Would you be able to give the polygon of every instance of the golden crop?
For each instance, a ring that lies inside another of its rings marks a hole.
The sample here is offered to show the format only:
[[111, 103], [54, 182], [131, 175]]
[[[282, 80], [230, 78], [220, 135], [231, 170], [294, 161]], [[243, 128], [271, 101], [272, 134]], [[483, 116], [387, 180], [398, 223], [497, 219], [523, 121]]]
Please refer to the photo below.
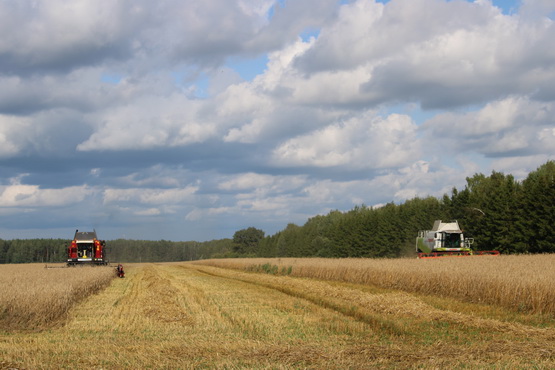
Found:
[[424, 294], [455, 298], [467, 302], [493, 304], [523, 312], [546, 314], [555, 314], [555, 255], [529, 255], [454, 257], [422, 260], [414, 259], [335, 259], [309, 258], [241, 259], [227, 259], [199, 261], [194, 263], [244, 270], [264, 270], [272, 273], [326, 280], [332, 280], [363, 284]]
[[[386, 281], [395, 278], [401, 285], [403, 273], [394, 273], [404, 267], [408, 276], [420, 268], [433, 288], [433, 278], [447, 274], [455, 275], [453, 261], [379, 260], [245, 259], [233, 260], [138, 264], [126, 265], [126, 279], [116, 279], [104, 289], [74, 305], [61, 325], [38, 331], [0, 331], [0, 368], [61, 369], [225, 368], [234, 369], [245, 368], [268, 369], [308, 368], [312, 369], [417, 368], [555, 368], [555, 325], [551, 316], [516, 312], [493, 305], [467, 303], [457, 299], [377, 287], [371, 282], [360, 284], [333, 280], [365, 279]], [[37, 281], [46, 290], [57, 279], [68, 281], [88, 273], [104, 271], [110, 276], [113, 270], [99, 267], [34, 271], [41, 276]], [[486, 259], [459, 259], [459, 268], [469, 263], [474, 270], [479, 263], [500, 265], [485, 275], [498, 274], [508, 280], [501, 266], [512, 261]], [[550, 272], [542, 272], [533, 258], [530, 276], [549, 276]], [[201, 264], [228, 263], [238, 269], [209, 266]], [[323, 274], [321, 279], [291, 276], [298, 274]], [[10, 268], [28, 270], [29, 266], [17, 265]], [[8, 270], [0, 266], [1, 277]]]
[[108, 285], [115, 275], [113, 269], [105, 267], [46, 268], [39, 264], [26, 264], [24, 265], [0, 265], [0, 327], [4, 329], [40, 329], [54, 325], [66, 316], [71, 308], [78, 302], [90, 295], [99, 291]]

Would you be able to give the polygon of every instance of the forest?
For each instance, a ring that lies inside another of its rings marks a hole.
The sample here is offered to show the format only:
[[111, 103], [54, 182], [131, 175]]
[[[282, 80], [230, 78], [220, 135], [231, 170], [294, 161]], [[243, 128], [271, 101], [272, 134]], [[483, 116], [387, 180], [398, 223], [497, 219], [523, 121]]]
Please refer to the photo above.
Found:
[[[223, 251], [231, 250], [232, 239], [225, 239], [202, 242], [189, 241], [185, 242], [178, 242], [163, 240], [156, 241], [142, 240], [119, 239], [106, 241], [107, 249], [107, 258], [110, 263], [131, 262], [160, 262], [185, 261], [211, 258], [221, 256]], [[0, 240], [0, 264], [5, 263], [65, 263], [67, 258], [67, 248], [72, 240], [66, 239], [24, 239]]]
[[[514, 176], [494, 171], [488, 176], [477, 174], [468, 178], [464, 189], [453, 188], [450, 195], [446, 194], [441, 198], [431, 197], [409, 199], [401, 204], [389, 203], [380, 207], [356, 206], [352, 210], [344, 212], [337, 210], [310, 218], [301, 226], [291, 223], [284, 229], [272, 235], [266, 236], [263, 230], [252, 227], [237, 231], [232, 238], [204, 242], [188, 241], [179, 242], [162, 240], [156, 241], [122, 239], [107, 241], [109, 260], [113, 262], [150, 262], [177, 261], [231, 257], [343, 257], [394, 258], [415, 255], [415, 238], [419, 230], [430, 229], [435, 219], [448, 220], [458, 220], [467, 237], [474, 238], [473, 249], [478, 250], [499, 250], [502, 254], [555, 253], [555, 161], [548, 161], [521, 181], [516, 181]], [[62, 239], [28, 239], [0, 240], [0, 263], [55, 262], [65, 262], [66, 249], [70, 241]]]

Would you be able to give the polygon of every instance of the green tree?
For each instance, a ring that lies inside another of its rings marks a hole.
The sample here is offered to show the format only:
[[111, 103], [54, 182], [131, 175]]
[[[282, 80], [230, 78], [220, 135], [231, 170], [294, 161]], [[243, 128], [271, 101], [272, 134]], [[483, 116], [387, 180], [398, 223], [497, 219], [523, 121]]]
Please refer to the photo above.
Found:
[[4, 240], [0, 239], [0, 264], [7, 263], [9, 262], [8, 259], [7, 253], [9, 248], [9, 242], [8, 242]]
[[516, 225], [520, 184], [515, 181], [513, 176], [493, 171], [491, 176], [487, 177], [482, 174], [476, 174], [471, 178], [467, 178], [467, 190], [461, 194], [468, 192], [468, 199], [465, 203], [466, 216], [464, 224], [471, 232], [466, 236], [473, 236], [475, 240], [475, 248], [481, 250], [499, 250], [505, 253], [515, 252], [518, 245], [519, 235]]
[[431, 228], [435, 220], [440, 219], [447, 219], [451, 217], [447, 215], [449, 206], [451, 202], [449, 197], [445, 195], [442, 202], [435, 197], [417, 198], [409, 200], [398, 206], [398, 221], [401, 226], [399, 231], [401, 239], [401, 243], [399, 252], [401, 256], [411, 257], [415, 257], [415, 240], [420, 230], [427, 230]]
[[555, 161], [549, 161], [540, 167], [535, 171], [529, 174], [522, 184], [522, 196], [519, 209], [520, 213], [517, 223], [521, 236], [521, 242], [530, 253], [551, 253], [555, 252]]
[[249, 228], [236, 231], [233, 237], [233, 248], [234, 252], [245, 255], [254, 255], [257, 251], [260, 242], [264, 237], [264, 231], [253, 227], [249, 227]]

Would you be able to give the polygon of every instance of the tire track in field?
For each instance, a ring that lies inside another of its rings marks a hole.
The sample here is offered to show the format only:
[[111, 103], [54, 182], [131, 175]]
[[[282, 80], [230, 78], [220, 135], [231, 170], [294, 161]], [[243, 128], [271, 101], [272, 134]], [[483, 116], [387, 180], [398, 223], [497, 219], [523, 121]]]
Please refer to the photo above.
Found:
[[180, 295], [179, 292], [167, 277], [162, 276], [160, 269], [154, 265], [144, 268], [144, 274], [143, 278], [144, 286], [140, 303], [142, 307], [142, 314], [150, 320], [167, 323], [178, 322], [182, 325], [192, 325], [193, 319], [185, 310], [179, 300]]
[[[169, 269], [165, 267], [159, 272], [167, 277], [176, 288], [180, 290], [182, 297], [186, 298], [188, 307], [195, 318], [197, 327], [205, 331], [233, 333], [242, 337], [257, 340], [266, 339], [270, 340], [275, 339], [277, 327], [281, 336], [295, 335], [304, 331], [303, 326], [310, 326], [309, 331], [317, 332], [326, 331], [335, 335], [359, 333], [368, 333], [369, 329], [367, 324], [344, 315], [337, 311], [328, 309], [304, 299], [286, 294], [277, 290], [224, 276], [213, 275], [180, 265], [174, 265]], [[289, 332], [294, 334], [283, 334]]]
[[[346, 319], [340, 314], [309, 302], [298, 304], [303, 299], [296, 299], [277, 290], [224, 276], [213, 275], [197, 269], [176, 265], [157, 265], [157, 272], [162, 278], [166, 279], [179, 291], [184, 303], [196, 320], [193, 332], [202, 334], [203, 339], [196, 341], [196, 345], [211, 347], [210, 352], [215, 352], [218, 356], [243, 359], [238, 362], [245, 364], [251, 361], [263, 363], [271, 360], [296, 367], [292, 364], [321, 363], [314, 368], [323, 368], [327, 357], [330, 361], [350, 363], [353, 357], [343, 358], [342, 349], [336, 347], [337, 342], [317, 344], [319, 333], [331, 327], [324, 337], [335, 336], [339, 338], [346, 334], [349, 338], [360, 335], [366, 339], [369, 327], [350, 318]], [[172, 346], [165, 352], [176, 357], [183, 349], [178, 346]], [[215, 346], [205, 340], [207, 336], [213, 341], [218, 337], [222, 341]], [[283, 305], [288, 309], [277, 309]], [[339, 368], [349, 368], [348, 364]], [[334, 366], [328, 368], [338, 368]]]
[[[184, 264], [175, 265], [155, 264], [138, 267], [129, 282], [125, 295], [120, 302], [125, 306], [133, 306], [117, 312], [122, 316], [118, 324], [121, 330], [137, 330], [146, 324], [153, 328], [160, 325], [194, 335], [200, 335], [195, 345], [201, 353], [213, 345], [204, 338], [217, 338], [227, 346], [216, 350], [221, 356], [229, 357], [241, 353], [241, 358], [262, 357], [279, 352], [280, 344], [275, 349], [268, 343], [273, 343], [272, 335], [267, 329], [280, 328], [280, 337], [287, 337], [281, 325], [269, 324], [267, 320], [276, 320], [270, 311], [259, 311], [262, 300], [272, 307], [280, 306], [274, 302], [280, 295], [267, 293], [274, 291], [306, 302], [334, 314], [338, 317], [343, 316], [359, 322], [370, 332], [389, 335], [396, 349], [377, 347], [371, 350], [380, 352], [377, 358], [388, 353], [388, 357], [395, 358], [399, 350], [405, 356], [422, 361], [430, 357], [426, 350], [402, 344], [408, 339], [419, 341], [422, 336], [430, 335], [438, 337], [430, 345], [438, 346], [434, 356], [464, 360], [460, 344], [449, 343], [450, 334], [465, 336], [468, 328], [477, 328], [480, 336], [491, 336], [491, 340], [470, 339], [479, 341], [465, 351], [481, 358], [493, 359], [496, 353], [512, 353], [515, 359], [526, 357], [547, 360], [554, 357], [555, 338], [553, 329], [543, 329], [492, 319], [487, 319], [432, 307], [411, 294], [403, 292], [387, 292], [383, 294], [373, 294], [351, 285], [347, 286], [319, 280], [251, 273], [198, 265]], [[351, 357], [360, 351], [365, 354], [370, 348], [366, 342], [359, 347], [344, 348], [346, 357]], [[164, 350], [171, 356], [179, 357], [184, 351], [181, 345], [167, 344]], [[283, 300], [286, 316], [292, 310], [290, 301]], [[323, 327], [330, 324], [320, 320], [312, 325]], [[310, 346], [308, 342], [302, 344], [302, 352], [308, 350]], [[252, 343], [262, 343], [258, 349], [251, 348]], [[319, 350], [313, 353], [321, 357], [325, 351]], [[300, 361], [303, 357], [300, 352], [295, 358]], [[320, 311], [313, 311], [314, 315], [321, 315]], [[237, 342], [228, 347], [235, 340], [229, 338], [237, 338]]]
[[[110, 309], [93, 309], [99, 313], [99, 320], [96, 325], [100, 325], [100, 320], [107, 328], [119, 330], [130, 330], [144, 327], [150, 323], [172, 323], [177, 322], [182, 326], [192, 325], [192, 319], [182, 307], [178, 301], [179, 292], [172, 285], [168, 279], [161, 276], [158, 269], [153, 265], [138, 265], [127, 269], [126, 277], [122, 279], [114, 279], [110, 289], [103, 294], [97, 297], [97, 305], [108, 305]], [[79, 310], [74, 318], [75, 324], [85, 326], [88, 314]], [[94, 300], [89, 304], [95, 304]]]
[[138, 306], [136, 303], [139, 299], [140, 294], [143, 289], [142, 282], [144, 273], [142, 269], [135, 269], [132, 271], [128, 271], [126, 278], [115, 280], [124, 286], [123, 291], [123, 295], [114, 302], [114, 310], [112, 314], [116, 329], [123, 326], [130, 326], [134, 324], [138, 316]]
[[175, 290], [179, 292], [177, 296], [181, 298], [180, 300], [182, 305], [194, 319], [194, 325], [206, 329], [216, 331], [227, 331], [240, 330], [248, 325], [248, 332], [257, 332], [255, 320], [246, 320], [234, 310], [233, 304], [228, 301], [224, 303], [214, 295], [222, 291], [235, 292], [238, 296], [244, 288], [239, 288], [239, 284], [243, 285], [247, 287], [252, 284], [246, 285], [238, 280], [206, 274], [195, 269], [183, 269], [182, 266], [172, 266], [169, 271], [168, 268], [162, 266], [158, 273], [166, 278]]
[[[198, 286], [188, 282], [184, 277], [172, 273], [163, 269], [158, 269], [157, 272], [166, 279], [173, 289], [176, 291], [180, 306], [189, 314], [192, 320], [191, 325], [208, 325], [214, 321], [209, 319], [205, 316], [210, 315], [217, 317], [222, 316], [212, 310], [213, 305], [207, 296], [205, 291]], [[197, 274], [199, 273], [193, 270], [188, 270]], [[192, 276], [186, 276], [190, 279], [195, 278]]]
[[342, 286], [328, 282], [309, 279], [299, 279], [291, 277], [249, 273], [233, 270], [195, 264], [185, 268], [193, 268], [210, 275], [234, 279], [280, 291], [289, 295], [305, 299], [313, 303], [338, 312], [362, 321], [379, 330], [395, 335], [411, 334], [412, 329], [399, 324], [400, 318], [407, 317], [425, 323], [437, 323], [442, 322], [482, 330], [510, 334], [523, 337], [534, 337], [548, 342], [555, 347], [555, 328], [539, 328], [517, 323], [478, 317], [472, 315], [435, 308], [412, 295], [403, 291], [381, 294], [370, 294], [359, 289]]
[[[555, 368], [555, 339], [547, 340], [547, 334], [526, 338], [531, 332], [505, 331], [506, 326], [489, 331], [487, 325], [480, 330], [470, 330], [460, 327], [473, 316], [434, 308], [411, 294], [391, 291], [369, 291], [363, 286], [312, 279], [252, 273], [185, 263], [135, 264], [128, 267], [126, 279], [115, 279], [106, 290], [85, 300], [75, 309], [72, 320], [65, 327], [40, 333], [11, 335], [0, 339], [0, 365], [27, 368], [139, 369], [146, 368], [273, 368], [278, 369], [301, 368], [315, 369], [426, 368], [479, 368], [496, 366], [500, 368]], [[392, 335], [379, 325], [383, 322], [395, 324]], [[431, 315], [449, 316], [447, 320], [433, 319]], [[468, 325], [480, 326], [477, 320]]]
[[210, 285], [214, 282], [207, 282], [197, 270], [184, 270], [188, 272], [184, 277], [182, 273], [172, 273], [172, 265], [152, 264], [141, 268], [143, 274], [141, 278], [142, 287], [140, 295], [133, 304], [143, 307], [140, 313], [148, 320], [168, 324], [174, 323], [182, 326], [212, 328], [216, 330], [229, 330], [233, 326], [226, 314], [217, 303], [208, 296], [206, 291], [201, 287], [203, 283]]
[[396, 336], [407, 334], [406, 328], [394, 321], [384, 318], [383, 316], [364, 308], [352, 301], [347, 301], [336, 295], [330, 294], [331, 286], [323, 282], [310, 281], [291, 278], [257, 274], [250, 274], [218, 268], [198, 265], [181, 266], [184, 268], [191, 268], [208, 275], [221, 278], [235, 280], [245, 283], [260, 286], [281, 292], [290, 296], [302, 299], [322, 307], [333, 311], [369, 325], [372, 329]]

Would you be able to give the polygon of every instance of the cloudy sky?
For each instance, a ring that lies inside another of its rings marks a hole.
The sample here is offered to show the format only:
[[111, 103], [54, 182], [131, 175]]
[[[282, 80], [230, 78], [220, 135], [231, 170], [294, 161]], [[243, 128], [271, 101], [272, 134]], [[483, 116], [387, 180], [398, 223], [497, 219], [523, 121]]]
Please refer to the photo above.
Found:
[[327, 0], [2, 0], [0, 8], [0, 238], [71, 238], [75, 229], [88, 230], [95, 228], [102, 239], [208, 240], [232, 237], [234, 232], [253, 225], [271, 235], [292, 223], [302, 225], [308, 218], [334, 210], [348, 211], [357, 205], [377, 206], [392, 201], [399, 203], [417, 196], [441, 196], [455, 187], [464, 189], [466, 176], [496, 170], [522, 178], [555, 155], [555, 0], [357, 0], [349, 1]]

